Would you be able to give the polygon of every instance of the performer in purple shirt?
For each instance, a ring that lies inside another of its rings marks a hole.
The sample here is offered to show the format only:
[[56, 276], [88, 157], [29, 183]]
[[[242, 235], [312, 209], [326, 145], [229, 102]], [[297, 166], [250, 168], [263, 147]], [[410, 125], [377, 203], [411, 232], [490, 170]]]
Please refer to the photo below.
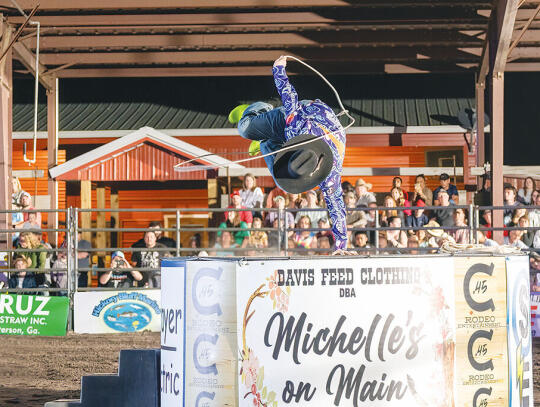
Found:
[[[238, 122], [238, 129], [242, 137], [255, 141], [252, 145], [260, 143], [260, 151], [263, 155], [268, 167], [278, 186], [288, 192], [297, 193], [306, 191], [318, 185], [322, 192], [332, 221], [332, 230], [335, 240], [335, 248], [338, 253], [346, 250], [347, 241], [346, 214], [341, 185], [341, 175], [346, 143], [345, 132], [338, 118], [331, 108], [320, 100], [305, 100], [299, 101], [298, 94], [290, 82], [285, 71], [286, 57], [282, 56], [274, 62], [273, 73], [275, 84], [282, 101], [283, 106], [276, 108], [264, 102], [257, 102], [251, 105], [242, 105], [232, 110], [229, 119], [233, 123]], [[290, 146], [290, 150], [272, 153]], [[309, 143], [314, 138], [318, 140]]]

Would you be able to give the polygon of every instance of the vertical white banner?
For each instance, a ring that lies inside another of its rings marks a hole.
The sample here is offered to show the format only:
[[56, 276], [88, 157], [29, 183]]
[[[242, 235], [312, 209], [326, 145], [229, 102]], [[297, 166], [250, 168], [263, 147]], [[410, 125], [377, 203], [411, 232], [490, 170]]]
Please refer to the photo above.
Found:
[[220, 407], [237, 405], [236, 382], [237, 378], [236, 305], [236, 283], [235, 279], [237, 260], [187, 260], [186, 296], [186, 330], [185, 407]]
[[532, 344], [532, 337], [530, 311], [531, 307], [530, 296], [529, 256], [511, 256], [506, 258], [507, 278], [508, 329], [509, 382], [509, 405], [513, 407], [533, 407]]
[[162, 269], [161, 325], [161, 407], [184, 407], [185, 369], [185, 286], [186, 266], [185, 261], [164, 259], [162, 263]]
[[335, 406], [454, 406], [455, 331], [454, 324], [454, 263], [452, 258], [382, 258], [374, 259], [321, 258], [314, 259], [250, 261], [237, 272], [237, 311], [238, 325], [243, 328], [238, 332], [239, 376], [239, 406], [268, 406], [272, 407], [292, 405]]

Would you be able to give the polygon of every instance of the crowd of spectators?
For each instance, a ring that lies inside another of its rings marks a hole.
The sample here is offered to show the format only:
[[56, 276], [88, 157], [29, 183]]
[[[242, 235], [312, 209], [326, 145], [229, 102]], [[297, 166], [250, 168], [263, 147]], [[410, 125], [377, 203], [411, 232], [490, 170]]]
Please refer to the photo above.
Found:
[[[425, 175], [417, 175], [412, 192], [404, 189], [402, 178], [394, 177], [387, 193], [375, 195], [372, 191], [373, 186], [360, 177], [353, 185], [348, 182], [343, 183], [343, 197], [347, 209], [348, 249], [363, 254], [404, 254], [435, 253], [445, 242], [465, 244], [475, 241], [486, 246], [498, 245], [493, 239], [491, 209], [479, 212], [480, 229], [472, 237], [468, 209], [460, 206], [460, 197], [456, 185], [452, 184], [448, 173], [439, 175], [439, 185], [432, 190], [427, 185]], [[333, 252], [334, 240], [331, 230], [330, 218], [321, 195], [316, 189], [300, 194], [287, 193], [276, 187], [265, 194], [252, 174], [246, 174], [241, 189], [230, 194], [230, 204], [216, 224], [218, 231], [209, 235], [209, 247], [204, 247], [200, 234], [193, 235], [189, 244], [190, 252], [183, 248], [182, 255], [239, 256], [305, 255], [328, 255]], [[13, 226], [22, 231], [14, 237], [14, 246], [31, 250], [15, 257], [12, 267], [23, 270], [9, 275], [8, 287], [33, 288], [48, 286], [67, 289], [66, 271], [67, 261], [65, 253], [59, 252], [54, 256], [39, 250], [48, 248], [35, 230], [41, 228], [41, 215], [31, 206], [31, 196], [14, 184], [13, 206], [28, 211], [13, 213]], [[110, 270], [99, 274], [98, 281], [100, 286], [121, 288], [129, 286], [148, 287], [160, 287], [160, 274], [145, 269], [159, 269], [159, 259], [176, 254], [177, 241], [163, 235], [161, 223], [156, 221], [148, 225], [149, 230], [132, 246], [133, 252], [127, 257], [119, 250], [110, 256]], [[507, 208], [504, 213], [504, 244], [540, 252], [540, 210], [528, 206], [540, 206], [540, 192], [532, 178], [527, 178], [519, 191], [511, 185], [504, 185], [504, 201]], [[90, 244], [78, 235], [78, 269], [90, 267]], [[88, 286], [87, 272], [79, 272], [78, 287]], [[51, 268], [49, 273], [26, 273], [23, 269], [42, 269]], [[490, 191], [489, 178], [485, 178], [481, 194]]]

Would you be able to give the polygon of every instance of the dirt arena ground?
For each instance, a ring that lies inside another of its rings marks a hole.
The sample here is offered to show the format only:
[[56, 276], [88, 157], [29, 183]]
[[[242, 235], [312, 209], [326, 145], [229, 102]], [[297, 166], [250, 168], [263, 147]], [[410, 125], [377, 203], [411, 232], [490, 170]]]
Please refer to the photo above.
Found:
[[[159, 333], [145, 333], [117, 335], [79, 335], [71, 334], [65, 337], [56, 338], [19, 336], [0, 336], [0, 407], [13, 406], [42, 407], [46, 401], [64, 398], [79, 398], [81, 375], [96, 373], [117, 373], [118, 355], [121, 349], [159, 348], [160, 342]], [[535, 407], [540, 407], [540, 341], [535, 341], [533, 350], [534, 364]]]
[[119, 350], [126, 349], [160, 348], [160, 333], [139, 333], [96, 335], [69, 334], [65, 337], [0, 336], [0, 407], [17, 406], [32, 407], [43, 406], [45, 402], [63, 398], [79, 398], [81, 376], [94, 373], [117, 373]]

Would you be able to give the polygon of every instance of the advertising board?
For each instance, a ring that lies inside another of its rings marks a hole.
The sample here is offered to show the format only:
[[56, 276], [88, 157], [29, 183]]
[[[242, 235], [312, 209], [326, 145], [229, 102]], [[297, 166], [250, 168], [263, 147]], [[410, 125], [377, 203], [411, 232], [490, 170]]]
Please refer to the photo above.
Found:
[[111, 291], [77, 292], [74, 297], [74, 332], [79, 333], [110, 333], [133, 332], [146, 330], [154, 332], [160, 332], [160, 290], [134, 290], [130, 291]]

